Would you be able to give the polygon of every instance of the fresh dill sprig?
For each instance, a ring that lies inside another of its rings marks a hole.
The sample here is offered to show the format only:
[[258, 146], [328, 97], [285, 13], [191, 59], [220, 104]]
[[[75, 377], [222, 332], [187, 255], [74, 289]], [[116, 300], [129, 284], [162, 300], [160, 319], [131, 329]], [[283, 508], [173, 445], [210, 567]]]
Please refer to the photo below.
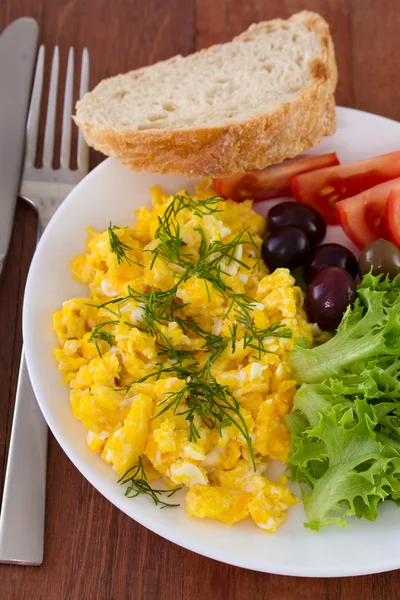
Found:
[[102, 354], [99, 345], [98, 341], [102, 340], [108, 343], [111, 348], [114, 338], [113, 334], [103, 329], [105, 326], [112, 325], [116, 325], [120, 322], [116, 320], [110, 320], [112, 321], [107, 321], [99, 323], [93, 327], [91, 334], [87, 342], [94, 342], [98, 353], [101, 358]]
[[133, 385], [143, 383], [155, 377], [155, 380], [158, 381], [162, 374], [168, 374], [170, 373], [179, 377], [183, 379], [186, 379], [192, 375], [191, 367], [195, 365], [195, 362], [185, 367], [180, 363], [174, 365], [169, 367], [165, 367], [163, 363], [157, 363], [157, 370], [151, 372], [139, 379], [133, 381], [124, 387], [116, 388], [117, 391], [129, 391]]
[[264, 354], [268, 352], [264, 344], [264, 340], [269, 337], [287, 338], [291, 338], [292, 334], [291, 330], [287, 328], [279, 322], [275, 322], [265, 329], [258, 328], [253, 322], [251, 313], [255, 306], [255, 301], [250, 297], [244, 294], [232, 293], [230, 296], [230, 303], [224, 317], [226, 318], [233, 309], [235, 317], [235, 332], [231, 331], [232, 351], [235, 352], [237, 326], [241, 325], [244, 331], [243, 340], [243, 348], [249, 347], [256, 350], [258, 359]]
[[[163, 376], [172, 375], [180, 379], [182, 383], [181, 389], [166, 393], [159, 407], [158, 416], [171, 409], [177, 414], [183, 414], [189, 425], [189, 440], [199, 440], [198, 418], [208, 427], [221, 429], [233, 424], [239, 429], [248, 446], [254, 469], [255, 462], [252, 440], [238, 401], [227, 385], [219, 384], [213, 373], [213, 365], [229, 347], [234, 354], [238, 341], [242, 343], [244, 348], [252, 348], [259, 358], [268, 351], [265, 347], [265, 337], [291, 337], [291, 332], [280, 323], [275, 323], [264, 329], [257, 328], [252, 319], [255, 302], [253, 298], [233, 291], [229, 285], [229, 266], [234, 263], [248, 271], [260, 267], [260, 249], [248, 227], [226, 242], [219, 240], [208, 241], [205, 231], [199, 226], [194, 229], [199, 234], [199, 244], [195, 251], [190, 252], [182, 236], [182, 232], [177, 217], [182, 210], [187, 209], [193, 214], [200, 217], [222, 211], [219, 197], [198, 201], [187, 195], [175, 195], [159, 220], [155, 238], [159, 244], [149, 252], [154, 254], [150, 268], [154, 267], [157, 257], [180, 268], [174, 270], [174, 285], [168, 290], [158, 290], [151, 288], [145, 292], [139, 292], [128, 286], [128, 294], [96, 305], [98, 309], [103, 308], [122, 320], [122, 307], [131, 300], [143, 309], [142, 315], [136, 323], [122, 322], [147, 332], [155, 338], [157, 353], [160, 358], [155, 370], [119, 389], [128, 392], [133, 385], [158, 380]], [[194, 276], [204, 281], [210, 300], [212, 288], [229, 303], [225, 317], [233, 310], [236, 323], [229, 324], [229, 336], [209, 333], [196, 320], [183, 318], [181, 311], [185, 306], [177, 296], [179, 286]], [[175, 322], [186, 336], [199, 338], [204, 342], [199, 350], [206, 355], [200, 362], [195, 353], [200, 351], [175, 348], [168, 337], [167, 329], [170, 322]], [[122, 482], [131, 484], [127, 492], [135, 496], [141, 493], [166, 493], [168, 490], [153, 490], [146, 481], [142, 464], [139, 458], [139, 464], [125, 475]], [[111, 232], [116, 237], [121, 260], [125, 259], [129, 246], [122, 244], [110, 223]], [[249, 266], [243, 256], [243, 247], [251, 250], [256, 259], [253, 266]], [[94, 338], [110, 340], [111, 334], [103, 330], [100, 323]], [[119, 323], [110, 321], [102, 325]]]
[[237, 234], [228, 244], [216, 239], [208, 245], [205, 234], [201, 226], [194, 229], [200, 234], [200, 243], [198, 249], [199, 258], [196, 263], [194, 257], [185, 251], [186, 244], [181, 236], [181, 231], [177, 216], [184, 208], [189, 208], [194, 215], [201, 216], [209, 215], [223, 211], [219, 206], [221, 201], [220, 197], [213, 197], [205, 200], [197, 201], [190, 196], [176, 195], [166, 209], [162, 217], [158, 218], [159, 224], [154, 236], [160, 243], [153, 249], [149, 251], [154, 254], [151, 266], [152, 269], [156, 259], [159, 255], [165, 262], [175, 264], [186, 270], [185, 276], [180, 279], [186, 280], [190, 277], [196, 276], [211, 282], [220, 292], [229, 289], [222, 281], [221, 276], [223, 272], [219, 264], [225, 259], [228, 265], [233, 261], [249, 270], [248, 265], [236, 256], [237, 248], [243, 244], [251, 245], [259, 256], [260, 250], [248, 228]]
[[208, 282], [212, 284], [215, 289], [223, 296], [226, 297], [226, 290], [231, 289], [224, 282], [222, 279], [222, 274], [226, 274], [219, 263], [222, 261], [222, 253], [218, 254], [214, 261], [210, 260], [215, 254], [213, 241], [208, 247], [205, 233], [201, 227], [194, 228], [200, 234], [200, 243], [198, 249], [199, 258], [197, 264], [193, 264], [190, 268], [187, 269], [187, 277], [197, 277], [204, 280], [205, 282], [208, 297], [210, 301], [210, 292], [208, 286]]
[[180, 362], [184, 360], [193, 360], [193, 354], [191, 350], [177, 349], [173, 346], [169, 340], [167, 340], [167, 343], [163, 344], [157, 341], [156, 343], [158, 356], [165, 356], [172, 361], [178, 361]]
[[125, 496], [129, 498], [134, 498], [143, 494], [151, 497], [155, 504], [160, 506], [160, 508], [173, 507], [177, 507], [181, 505], [177, 504], [168, 503], [162, 500], [162, 496], [166, 496], [168, 498], [172, 497], [181, 487], [176, 488], [172, 490], [166, 489], [158, 489], [152, 488], [148, 482], [143, 463], [142, 457], [139, 456], [137, 465], [128, 470], [117, 482], [122, 485], [129, 484], [125, 491]]
[[128, 285], [128, 295], [117, 297], [100, 304], [86, 303], [90, 306], [94, 306], [98, 309], [104, 309], [122, 320], [122, 314], [121, 307], [132, 299], [144, 310], [144, 315], [141, 319], [140, 323], [142, 327], [152, 333], [154, 332], [154, 323], [168, 323], [168, 321], [173, 320], [173, 314], [180, 309], [184, 308], [185, 304], [173, 304], [176, 294], [178, 288], [175, 286], [169, 290], [163, 291], [157, 291], [152, 287], [149, 292], [144, 293], [138, 292]]
[[237, 323], [235, 323], [230, 325], [229, 324], [230, 338], [231, 344], [232, 354], [234, 354], [236, 349], [237, 333], [237, 327], [238, 327]]
[[243, 348], [249, 347], [256, 350], [258, 359], [260, 359], [262, 355], [269, 351], [265, 347], [265, 339], [269, 337], [286, 338], [290, 338], [292, 335], [291, 331], [279, 322], [274, 323], [264, 329], [257, 328], [252, 321], [250, 315], [246, 312], [242, 313], [237, 313], [236, 318], [238, 323], [242, 325], [244, 329], [243, 344]]
[[[189, 441], [198, 441], [200, 434], [194, 422], [196, 414], [200, 417], [203, 423], [210, 428], [218, 427], [220, 431], [228, 425], [236, 425], [248, 445], [254, 468], [255, 468], [255, 460], [251, 437], [245, 421], [241, 412], [239, 403], [228, 387], [218, 383], [211, 371], [211, 366], [221, 355], [231, 341], [220, 338], [219, 345], [214, 345], [202, 369], [193, 358], [190, 362], [187, 355], [177, 359], [176, 363], [168, 367], [164, 367], [163, 363], [158, 363], [158, 369], [129, 384], [125, 387], [117, 389], [128, 391], [133, 385], [143, 383], [153, 378], [157, 381], [164, 374], [172, 374], [178, 377], [183, 383], [182, 389], [171, 392], [167, 392], [164, 399], [160, 404], [160, 409], [153, 419], [172, 409], [177, 415], [183, 415], [189, 423]], [[179, 412], [180, 404], [186, 404], [189, 409]]]
[[220, 197], [214, 197], [204, 200], [195, 200], [189, 195], [178, 195], [174, 196], [172, 200], [166, 209], [162, 217], [158, 217], [158, 227], [155, 233], [155, 239], [159, 239], [159, 244], [155, 249], [151, 250], [153, 257], [151, 268], [154, 266], [155, 261], [158, 256], [162, 258], [168, 263], [178, 264], [183, 267], [192, 266], [191, 255], [183, 251], [186, 245], [180, 234], [180, 226], [176, 218], [179, 212], [185, 209], [189, 209], [193, 213], [199, 217], [219, 212], [223, 209], [219, 208]]
[[189, 209], [194, 215], [201, 217], [224, 211], [220, 206], [222, 201], [220, 196], [213, 196], [209, 198], [201, 200], [194, 199], [189, 193], [186, 194], [179, 194], [175, 195], [165, 211], [164, 216], [167, 220], [173, 216], [175, 217], [180, 212], [185, 209]]
[[[159, 416], [172, 408], [176, 414], [185, 416], [190, 426], [189, 441], [196, 441], [200, 438], [200, 434], [194, 422], [195, 415], [199, 416], [204, 424], [210, 428], [218, 428], [221, 432], [224, 427], [234, 425], [239, 429], [248, 446], [254, 468], [255, 470], [255, 460], [251, 437], [245, 420], [241, 412], [239, 403], [228, 387], [217, 382], [215, 378], [205, 379], [203, 371], [198, 373], [191, 371], [183, 387], [179, 390], [165, 393], [165, 398], [161, 403], [162, 408], [156, 416]], [[178, 413], [180, 404], [186, 404], [188, 409]]]
[[237, 249], [244, 244], [252, 246], [256, 252], [256, 256], [260, 256], [260, 248], [256, 243], [250, 231], [248, 227], [236, 235], [230, 242], [225, 243], [219, 240], [214, 240], [210, 245], [207, 252], [208, 263], [211, 268], [215, 266], [224, 258], [228, 265], [233, 262], [234, 262], [248, 270], [251, 268], [247, 264], [236, 256]]
[[134, 249], [127, 244], [121, 241], [115, 231], [117, 229], [121, 229], [115, 225], [114, 227], [110, 221], [108, 229], [108, 233], [110, 245], [112, 251], [117, 257], [118, 264], [120, 264], [125, 260], [129, 264], [134, 264], [138, 266], [144, 266], [139, 263], [128, 256], [127, 251], [131, 251]]
[[153, 335], [160, 332], [159, 325], [167, 325], [169, 321], [173, 321], [176, 313], [183, 308], [183, 304], [174, 303], [178, 287], [177, 285], [166, 291], [157, 291], [152, 287], [148, 293], [139, 293], [128, 286], [129, 298], [133, 300], [143, 308], [143, 314], [138, 323], [143, 328]]
[[218, 346], [223, 340], [222, 336], [208, 332], [201, 327], [197, 322], [191, 319], [184, 319], [179, 316], [175, 316], [175, 321], [180, 327], [185, 334], [187, 334], [190, 332], [195, 334], [204, 340], [204, 344], [203, 348], [207, 350], [211, 350]]
[[[127, 302], [130, 298], [130, 295], [126, 295], [128, 296], [114, 298], [105, 302], [100, 304], [90, 303], [85, 303], [89, 306], [92, 306], [98, 309], [104, 309], [120, 319], [122, 318], [121, 310], [121, 306]], [[116, 310], [114, 310], [114, 306], [116, 306]]]
[[180, 278], [179, 283], [195, 276], [211, 283], [218, 292], [225, 297], [230, 288], [222, 279], [222, 275], [229, 275], [223, 270], [222, 263], [227, 266], [233, 262], [249, 270], [251, 268], [237, 256], [237, 249], [244, 244], [249, 245], [255, 250], [257, 258], [256, 265], [259, 264], [260, 249], [248, 228], [240, 232], [229, 242], [225, 243], [220, 240], [214, 240], [208, 245], [205, 233], [200, 226], [195, 228], [201, 238], [197, 251], [199, 256], [196, 262], [195, 256], [185, 251], [186, 244], [182, 238], [180, 226], [176, 218], [177, 214], [184, 208], [190, 207], [192, 211], [200, 216], [221, 211], [217, 206], [221, 199], [215, 198], [198, 202], [186, 196], [175, 196], [162, 217], [159, 217], [159, 225], [154, 237], [160, 242], [154, 249], [150, 250], [153, 254], [153, 259], [150, 268], [153, 268], [157, 257], [161, 257], [165, 262], [177, 265], [184, 270]]

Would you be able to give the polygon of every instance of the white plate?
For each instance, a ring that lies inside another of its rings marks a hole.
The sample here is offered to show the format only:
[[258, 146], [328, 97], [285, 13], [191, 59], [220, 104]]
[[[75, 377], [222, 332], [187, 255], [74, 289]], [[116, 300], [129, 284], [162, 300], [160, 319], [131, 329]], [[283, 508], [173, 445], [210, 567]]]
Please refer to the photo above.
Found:
[[[69, 269], [69, 260], [84, 250], [87, 224], [98, 230], [108, 227], [110, 220], [117, 225], [132, 223], [134, 209], [150, 201], [149, 187], [158, 184], [171, 193], [184, 186], [193, 187], [193, 181], [183, 177], [131, 172], [117, 162], [109, 159], [96, 168], [75, 189], [54, 216], [40, 243], [33, 260], [26, 287], [23, 318], [24, 342], [29, 371], [38, 401], [51, 430], [66, 453], [78, 469], [108, 500], [142, 525], [171, 541], [193, 551], [229, 564], [271, 573], [301, 576], [347, 576], [379, 572], [400, 567], [400, 511], [389, 502], [381, 506], [379, 519], [374, 523], [352, 519], [348, 529], [327, 528], [317, 533], [302, 527], [305, 518], [301, 504], [290, 510], [286, 523], [273, 535], [267, 534], [248, 520], [230, 528], [217, 522], [188, 517], [182, 502], [180, 508], [160, 510], [147, 498], [127, 499], [112, 469], [87, 448], [84, 426], [72, 416], [67, 387], [63, 385], [52, 354], [57, 341], [52, 329], [52, 312], [58, 310], [64, 300], [76, 296], [87, 296], [87, 287], [72, 280]], [[338, 109], [338, 126], [336, 135], [326, 139], [311, 152], [316, 155], [337, 150], [341, 162], [352, 161], [399, 149], [400, 145], [400, 124], [377, 116], [348, 109]], [[334, 227], [329, 235], [331, 239], [343, 242], [346, 238]]]

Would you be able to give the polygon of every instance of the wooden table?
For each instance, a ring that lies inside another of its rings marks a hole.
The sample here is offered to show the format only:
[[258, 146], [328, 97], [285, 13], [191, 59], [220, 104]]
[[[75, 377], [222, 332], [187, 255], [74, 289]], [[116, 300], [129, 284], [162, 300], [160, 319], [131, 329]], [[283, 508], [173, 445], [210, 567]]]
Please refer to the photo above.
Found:
[[[6, 600], [118, 600], [128, 598], [136, 600], [218, 600], [222, 599], [283, 600], [387, 600], [399, 598], [400, 574], [396, 572], [366, 577], [341, 579], [301, 579], [262, 574], [232, 567], [202, 557], [180, 548], [141, 527], [110, 504], [82, 477], [50, 435], [49, 446], [45, 559], [41, 567], [0, 566], [0, 598]], [[228, 40], [255, 21], [277, 17], [286, 17], [299, 10], [306, 9], [318, 11], [330, 22], [340, 75], [337, 93], [338, 104], [357, 108], [400, 120], [400, 0], [3, 0], [0, 7], [0, 27], [21, 16], [33, 16], [40, 23], [40, 42], [51, 50], [55, 43], [60, 45], [61, 59], [65, 65], [69, 45], [80, 51], [87, 45], [90, 53], [91, 87], [105, 77], [170, 57], [178, 53], [187, 54], [214, 43]], [[1, 282], [0, 308], [0, 476], [3, 483], [21, 346], [21, 314], [24, 285], [35, 243], [36, 217], [30, 208], [19, 202], [16, 214], [11, 246]], [[103, 158], [93, 152], [91, 159], [92, 167]], [[49, 68], [51, 51], [45, 60]]]

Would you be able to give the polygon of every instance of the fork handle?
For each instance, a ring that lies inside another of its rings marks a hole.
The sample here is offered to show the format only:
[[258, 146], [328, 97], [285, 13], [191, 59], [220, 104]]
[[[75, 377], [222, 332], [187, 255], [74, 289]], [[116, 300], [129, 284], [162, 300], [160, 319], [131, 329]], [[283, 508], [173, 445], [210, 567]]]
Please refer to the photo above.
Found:
[[0, 520], [0, 562], [24, 565], [40, 565], [43, 561], [47, 449], [48, 432], [46, 423], [38, 406], [30, 380], [23, 351], [22, 352], [12, 429]]

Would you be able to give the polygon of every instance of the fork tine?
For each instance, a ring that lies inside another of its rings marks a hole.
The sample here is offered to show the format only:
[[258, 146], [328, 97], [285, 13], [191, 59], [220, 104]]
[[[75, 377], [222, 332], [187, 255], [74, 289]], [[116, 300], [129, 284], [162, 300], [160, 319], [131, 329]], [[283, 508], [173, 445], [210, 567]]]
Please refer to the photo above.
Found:
[[[84, 139], [82, 132], [79, 130], [78, 139], [78, 147], [77, 156], [78, 170], [84, 175], [89, 171], [89, 149]], [[81, 75], [80, 84], [80, 97], [81, 99], [88, 90], [89, 78], [89, 56], [88, 49], [84, 48], [82, 55]]]
[[35, 75], [27, 121], [26, 140], [25, 165], [29, 167], [33, 166], [36, 157], [38, 130], [39, 124], [41, 100], [43, 83], [44, 61], [45, 50], [43, 45], [41, 45], [38, 53], [36, 65]]
[[51, 167], [53, 158], [55, 131], [56, 109], [59, 63], [59, 50], [57, 45], [54, 49], [51, 71], [51, 75], [47, 109], [45, 131], [44, 141], [43, 164], [44, 167]]
[[61, 143], [60, 162], [61, 168], [68, 168], [69, 166], [71, 145], [71, 120], [73, 96], [73, 86], [74, 64], [74, 51], [72, 47], [70, 47], [69, 52], [65, 87], [64, 100]]

